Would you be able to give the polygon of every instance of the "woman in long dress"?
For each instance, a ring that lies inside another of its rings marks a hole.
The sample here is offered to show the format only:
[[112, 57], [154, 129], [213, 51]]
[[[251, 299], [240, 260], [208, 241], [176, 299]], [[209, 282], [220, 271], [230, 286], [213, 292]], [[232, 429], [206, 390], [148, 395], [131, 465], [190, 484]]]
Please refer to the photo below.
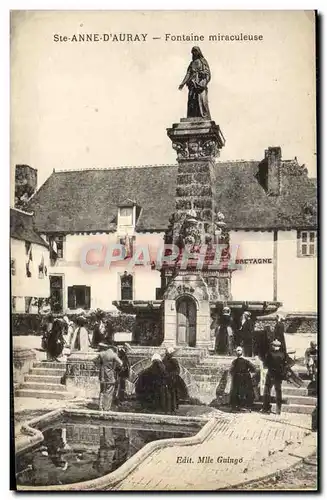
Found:
[[76, 323], [77, 327], [74, 332], [71, 344], [71, 351], [76, 351], [87, 352], [89, 348], [89, 338], [88, 331], [85, 325], [87, 321], [85, 317], [84, 316], [80, 316], [76, 319]]
[[56, 318], [53, 323], [52, 328], [49, 334], [47, 342], [47, 360], [56, 360], [62, 353], [64, 345], [63, 330], [63, 320]]
[[211, 120], [208, 101], [208, 91], [207, 86], [211, 78], [210, 68], [199, 47], [193, 47], [191, 52], [192, 54], [192, 60], [188, 67], [187, 72], [178, 89], [182, 90], [185, 85], [188, 87], [189, 92], [188, 96], [187, 117], [198, 117], [207, 120]]
[[151, 361], [151, 365], [139, 374], [138, 378], [135, 385], [135, 391], [137, 399], [141, 404], [143, 408], [155, 412], [161, 412], [168, 413], [168, 386], [167, 373], [159, 354], [153, 354]]

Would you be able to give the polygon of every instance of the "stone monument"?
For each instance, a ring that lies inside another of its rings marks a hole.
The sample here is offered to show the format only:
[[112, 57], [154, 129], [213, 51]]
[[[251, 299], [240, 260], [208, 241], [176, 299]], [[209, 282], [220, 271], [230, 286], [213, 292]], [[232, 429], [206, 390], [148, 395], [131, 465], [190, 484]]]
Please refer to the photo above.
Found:
[[175, 210], [170, 219], [170, 224], [165, 236], [165, 244], [178, 246], [179, 254], [174, 261], [164, 264], [161, 271], [163, 295], [164, 345], [176, 345], [188, 347], [207, 347], [211, 346], [210, 327], [211, 320], [210, 309], [210, 300], [230, 301], [230, 271], [222, 266], [221, 257], [215, 268], [212, 257], [216, 255], [217, 245], [224, 245], [225, 257], [229, 249], [229, 237], [224, 217], [215, 205], [214, 192], [215, 188], [214, 163], [226, 141], [219, 127], [210, 117], [207, 86], [211, 78], [209, 66], [198, 47], [193, 47], [192, 52], [192, 59], [184, 79], [179, 88], [181, 90], [186, 84], [189, 91], [188, 97], [187, 116], [166, 131], [177, 154], [178, 168], [175, 202]]

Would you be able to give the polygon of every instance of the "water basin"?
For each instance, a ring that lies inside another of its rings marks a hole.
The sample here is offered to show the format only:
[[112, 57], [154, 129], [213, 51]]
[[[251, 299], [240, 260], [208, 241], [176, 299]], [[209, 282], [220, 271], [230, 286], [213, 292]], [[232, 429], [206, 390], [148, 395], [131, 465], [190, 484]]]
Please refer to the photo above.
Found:
[[147, 416], [137, 422], [112, 421], [67, 415], [63, 414], [56, 420], [39, 427], [43, 434], [44, 440], [20, 453], [16, 457], [16, 476], [17, 486], [34, 487], [60, 485], [65, 485], [93, 480], [108, 474], [116, 470], [148, 443], [159, 440], [170, 438], [182, 438], [193, 436], [199, 432], [204, 422], [190, 422], [186, 424], [151, 423]]

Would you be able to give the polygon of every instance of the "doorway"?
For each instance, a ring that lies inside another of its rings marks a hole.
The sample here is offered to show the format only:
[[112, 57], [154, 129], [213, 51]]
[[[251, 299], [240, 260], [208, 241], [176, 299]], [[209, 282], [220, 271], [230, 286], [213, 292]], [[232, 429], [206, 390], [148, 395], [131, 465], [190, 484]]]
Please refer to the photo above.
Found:
[[177, 302], [177, 345], [186, 345], [190, 347], [196, 347], [196, 305], [193, 299], [189, 297], [184, 297]]

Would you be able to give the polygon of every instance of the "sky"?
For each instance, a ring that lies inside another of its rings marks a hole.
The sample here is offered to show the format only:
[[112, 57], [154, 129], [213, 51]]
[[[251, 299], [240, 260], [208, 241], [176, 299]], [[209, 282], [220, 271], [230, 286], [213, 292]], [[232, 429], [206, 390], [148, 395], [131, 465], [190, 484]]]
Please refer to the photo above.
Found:
[[[187, 90], [177, 90], [190, 61], [192, 45], [199, 45], [210, 66], [212, 77], [209, 87], [209, 102], [212, 119], [219, 125], [226, 139], [219, 161], [261, 159], [267, 146], [281, 146], [283, 160], [297, 157], [300, 164], [305, 164], [311, 176], [316, 176], [315, 54], [314, 15], [309, 11], [186, 11], [178, 12], [20, 11], [11, 14], [11, 173], [19, 162], [37, 168], [39, 186], [43, 183], [53, 170], [115, 167], [129, 165], [171, 164], [176, 162], [176, 155], [167, 136], [166, 129], [186, 116]], [[71, 37], [80, 33], [138, 35], [147, 34], [145, 42], [96, 42], [90, 43], [54, 42], [54, 34]], [[241, 33], [263, 35], [261, 42], [209, 41], [209, 35], [231, 35]], [[204, 40], [199, 42], [165, 40], [165, 35], [189, 35], [204, 35]]]

